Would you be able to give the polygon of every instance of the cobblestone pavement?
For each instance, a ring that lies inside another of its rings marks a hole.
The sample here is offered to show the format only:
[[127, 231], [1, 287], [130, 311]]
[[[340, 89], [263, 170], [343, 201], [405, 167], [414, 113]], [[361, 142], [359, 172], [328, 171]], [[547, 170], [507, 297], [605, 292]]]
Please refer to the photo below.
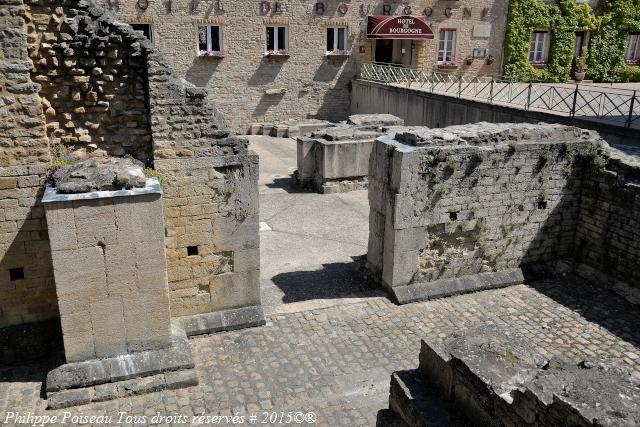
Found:
[[[387, 405], [389, 375], [393, 370], [416, 368], [420, 341], [424, 337], [442, 337], [451, 332], [483, 323], [496, 324], [516, 329], [527, 336], [540, 354], [558, 354], [572, 359], [601, 358], [628, 369], [636, 377], [640, 378], [640, 331], [637, 326], [639, 309], [617, 296], [591, 287], [576, 279], [570, 278], [561, 282], [542, 282], [532, 286], [522, 285], [398, 307], [381, 297], [309, 311], [271, 315], [268, 325], [262, 327], [192, 339], [200, 381], [199, 386], [183, 390], [162, 392], [73, 408], [72, 414], [104, 414], [116, 416], [119, 410], [135, 415], [172, 414], [246, 414], [265, 411], [314, 411], [318, 418], [317, 425], [336, 426], [359, 426], [374, 425], [376, 413]], [[17, 410], [51, 414], [64, 412], [44, 411], [45, 403], [40, 397], [44, 368], [34, 366], [17, 370], [4, 370], [0, 375], [0, 413]]]
[[[118, 425], [118, 411], [131, 416], [147, 416], [146, 421], [137, 424], [168, 424], [152, 422], [155, 414], [188, 416], [187, 422], [173, 425], [194, 425], [192, 415], [249, 415], [255, 412], [260, 422], [264, 411], [288, 411], [315, 412], [318, 426], [374, 426], [377, 412], [387, 406], [390, 375], [393, 370], [416, 369], [421, 338], [441, 338], [450, 333], [481, 324], [495, 324], [511, 328], [527, 336], [540, 354], [556, 354], [572, 359], [603, 359], [626, 369], [640, 379], [640, 309], [614, 294], [592, 287], [573, 277], [401, 306], [394, 305], [380, 292], [367, 288], [357, 273], [358, 262], [352, 260], [366, 252], [366, 223], [363, 233], [361, 213], [366, 211], [366, 193], [324, 196], [304, 193], [305, 201], [296, 200], [292, 189], [267, 187], [275, 181], [266, 177], [261, 186], [261, 220], [273, 226], [271, 234], [261, 233], [263, 265], [263, 293], [269, 314], [267, 326], [195, 338], [192, 342], [200, 384], [188, 389], [161, 392], [67, 409], [73, 415], [112, 416], [111, 425]], [[46, 403], [42, 398], [42, 381], [55, 360], [46, 363], [18, 368], [0, 368], [0, 425], [10, 411], [30, 412], [39, 415], [63, 415], [65, 411], [45, 411]], [[274, 154], [272, 167], [276, 170], [291, 161], [291, 140], [267, 142], [275, 147], [271, 152], [283, 150], [279, 167]], [[330, 217], [320, 209], [338, 209], [338, 216]], [[352, 218], [340, 218], [348, 210], [356, 210]], [[306, 225], [306, 233], [290, 232]], [[333, 235], [323, 235], [322, 231], [333, 228]]]

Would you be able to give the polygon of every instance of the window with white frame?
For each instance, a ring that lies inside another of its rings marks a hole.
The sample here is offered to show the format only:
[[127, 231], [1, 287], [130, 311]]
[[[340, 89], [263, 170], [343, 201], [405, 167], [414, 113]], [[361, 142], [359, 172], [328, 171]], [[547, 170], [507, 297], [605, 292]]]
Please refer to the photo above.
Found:
[[327, 53], [343, 53], [347, 51], [346, 43], [346, 39], [347, 29], [343, 27], [328, 27], [327, 30], [327, 40], [326, 49]]
[[439, 44], [437, 62], [441, 64], [451, 63], [455, 62], [455, 55], [456, 33], [456, 29], [441, 29], [440, 32]]
[[627, 38], [624, 57], [626, 62], [631, 63], [636, 63], [640, 64], [640, 33], [629, 33]]
[[197, 30], [198, 32], [198, 53], [200, 56], [215, 55], [223, 54], [222, 34], [222, 30], [220, 26], [216, 25], [207, 25], [205, 26], [198, 26]]
[[144, 23], [137, 23], [133, 24], [130, 24], [132, 28], [136, 31], [141, 32], [149, 41], [153, 42], [153, 29], [152, 24]]
[[267, 37], [266, 49], [267, 53], [288, 53], [288, 26], [267, 26], [266, 31], [266, 39]]
[[532, 64], [546, 64], [548, 59], [549, 44], [550, 34], [548, 31], [535, 31], [532, 33], [529, 53], [529, 62]]

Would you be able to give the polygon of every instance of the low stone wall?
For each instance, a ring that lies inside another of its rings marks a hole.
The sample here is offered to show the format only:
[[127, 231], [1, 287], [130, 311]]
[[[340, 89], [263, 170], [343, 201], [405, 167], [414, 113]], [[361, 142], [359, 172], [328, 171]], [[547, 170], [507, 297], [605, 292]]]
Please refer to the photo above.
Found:
[[[424, 386], [433, 390], [451, 406], [479, 425], [513, 426], [566, 425], [578, 426], [637, 425], [640, 421], [640, 392], [638, 381], [631, 380], [627, 373], [614, 367], [584, 360], [576, 364], [559, 359], [547, 359], [540, 355], [532, 354], [527, 341], [498, 327], [484, 326], [445, 338], [444, 343], [422, 342], [419, 370], [415, 374], [424, 381]], [[421, 420], [426, 414], [407, 411], [413, 405], [403, 405], [411, 395], [402, 387], [403, 377], [397, 372], [392, 380], [390, 407], [404, 420]], [[424, 424], [409, 422], [411, 426]]]
[[369, 169], [369, 160], [374, 139], [381, 135], [393, 126], [400, 126], [404, 124], [403, 120], [391, 115], [383, 114], [375, 115], [352, 115], [347, 122], [311, 133], [297, 139], [297, 170], [294, 176], [297, 187], [313, 188], [322, 193], [338, 193], [367, 188]]
[[[248, 325], [263, 323], [259, 287], [260, 271], [258, 201], [258, 157], [254, 154], [247, 155], [156, 160], [156, 168], [163, 177], [166, 226], [166, 240], [172, 316], [197, 315], [251, 307], [257, 318], [247, 320]], [[197, 322], [190, 327], [189, 318], [184, 318], [187, 332], [202, 331], [202, 323]], [[210, 330], [217, 330], [222, 324], [223, 318], [218, 315], [218, 319], [208, 319], [205, 323], [210, 324]]]
[[378, 279], [401, 303], [522, 282], [534, 266], [573, 258], [575, 234], [581, 207], [582, 182], [601, 142], [596, 133], [558, 125], [482, 124], [421, 131], [403, 131], [377, 139], [372, 153], [369, 195], [371, 209], [368, 265]]

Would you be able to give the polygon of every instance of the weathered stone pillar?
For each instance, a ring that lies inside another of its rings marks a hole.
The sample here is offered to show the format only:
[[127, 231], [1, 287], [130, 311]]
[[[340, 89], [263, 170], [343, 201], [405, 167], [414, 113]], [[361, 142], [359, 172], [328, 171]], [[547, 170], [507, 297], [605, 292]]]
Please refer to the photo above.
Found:
[[141, 189], [74, 194], [57, 194], [53, 188], [48, 188], [43, 199], [47, 219], [56, 287], [67, 362], [117, 356], [131, 352], [160, 349], [171, 346], [170, 317], [164, 244], [164, 230], [161, 191], [157, 181]]
[[146, 187], [115, 191], [96, 191], [74, 194], [60, 194], [49, 186], [43, 198], [48, 226], [52, 261], [67, 363], [49, 372], [46, 383], [49, 408], [60, 408], [126, 396], [134, 390], [136, 394], [197, 384], [192, 354], [184, 331], [171, 325], [165, 252], [162, 192], [157, 179], [148, 179]]

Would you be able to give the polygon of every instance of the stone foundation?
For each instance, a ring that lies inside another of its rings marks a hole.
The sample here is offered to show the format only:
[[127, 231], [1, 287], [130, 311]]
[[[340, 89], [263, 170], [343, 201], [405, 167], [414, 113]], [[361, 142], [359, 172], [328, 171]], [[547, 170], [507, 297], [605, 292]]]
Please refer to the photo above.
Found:
[[[395, 417], [410, 426], [432, 425], [443, 408], [451, 406], [451, 413], [459, 414], [479, 425], [512, 426], [554, 426], [558, 425], [591, 426], [638, 425], [640, 418], [640, 384], [630, 379], [627, 373], [610, 366], [586, 360], [574, 364], [560, 359], [547, 359], [530, 351], [528, 342], [514, 333], [494, 326], [483, 326], [460, 334], [450, 335], [442, 344], [422, 341], [419, 370], [394, 373], [391, 380], [390, 407]], [[430, 411], [429, 404], [436, 399], [442, 399], [440, 410]], [[469, 421], [458, 420], [452, 425], [468, 425]]]
[[190, 345], [184, 330], [173, 326], [170, 346], [164, 349], [152, 350], [105, 358], [65, 364], [49, 372], [46, 381], [48, 409], [56, 409], [96, 402], [110, 400], [131, 395], [148, 393], [166, 389], [187, 387], [197, 385], [198, 381]]
[[[378, 281], [402, 303], [521, 283], [529, 278], [566, 273], [585, 261], [592, 266], [596, 263], [584, 255], [610, 246], [612, 251], [620, 251], [618, 276], [625, 267], [630, 272], [629, 260], [638, 261], [637, 239], [640, 229], [624, 219], [633, 212], [637, 204], [633, 180], [639, 168], [628, 163], [624, 174], [610, 171], [617, 164], [612, 159], [613, 150], [593, 132], [559, 125], [499, 124], [481, 124], [432, 130], [396, 130], [397, 134], [380, 137], [374, 145], [371, 164], [369, 195], [371, 209], [368, 266]], [[603, 235], [588, 232], [583, 238], [581, 230], [606, 230], [610, 225], [619, 230], [620, 219], [629, 225], [618, 241], [622, 246], [618, 247]], [[584, 205], [593, 200], [594, 191], [610, 200], [599, 209], [609, 209], [609, 213], [596, 215]], [[592, 251], [581, 251], [582, 244]], [[615, 210], [620, 216], [610, 216]]]
[[374, 139], [381, 135], [393, 126], [400, 126], [404, 121], [392, 115], [378, 114], [376, 115], [361, 115], [351, 116], [347, 122], [314, 132], [309, 135], [298, 138], [297, 143], [297, 169], [294, 175], [295, 185], [302, 188], [312, 188], [321, 193], [338, 193], [362, 189], [366, 189], [368, 184], [369, 160]]
[[332, 126], [332, 124], [325, 120], [307, 119], [305, 120], [287, 120], [286, 122], [274, 124], [270, 123], [253, 123], [250, 128], [249, 134], [254, 135], [260, 135], [284, 138], [295, 138]]

